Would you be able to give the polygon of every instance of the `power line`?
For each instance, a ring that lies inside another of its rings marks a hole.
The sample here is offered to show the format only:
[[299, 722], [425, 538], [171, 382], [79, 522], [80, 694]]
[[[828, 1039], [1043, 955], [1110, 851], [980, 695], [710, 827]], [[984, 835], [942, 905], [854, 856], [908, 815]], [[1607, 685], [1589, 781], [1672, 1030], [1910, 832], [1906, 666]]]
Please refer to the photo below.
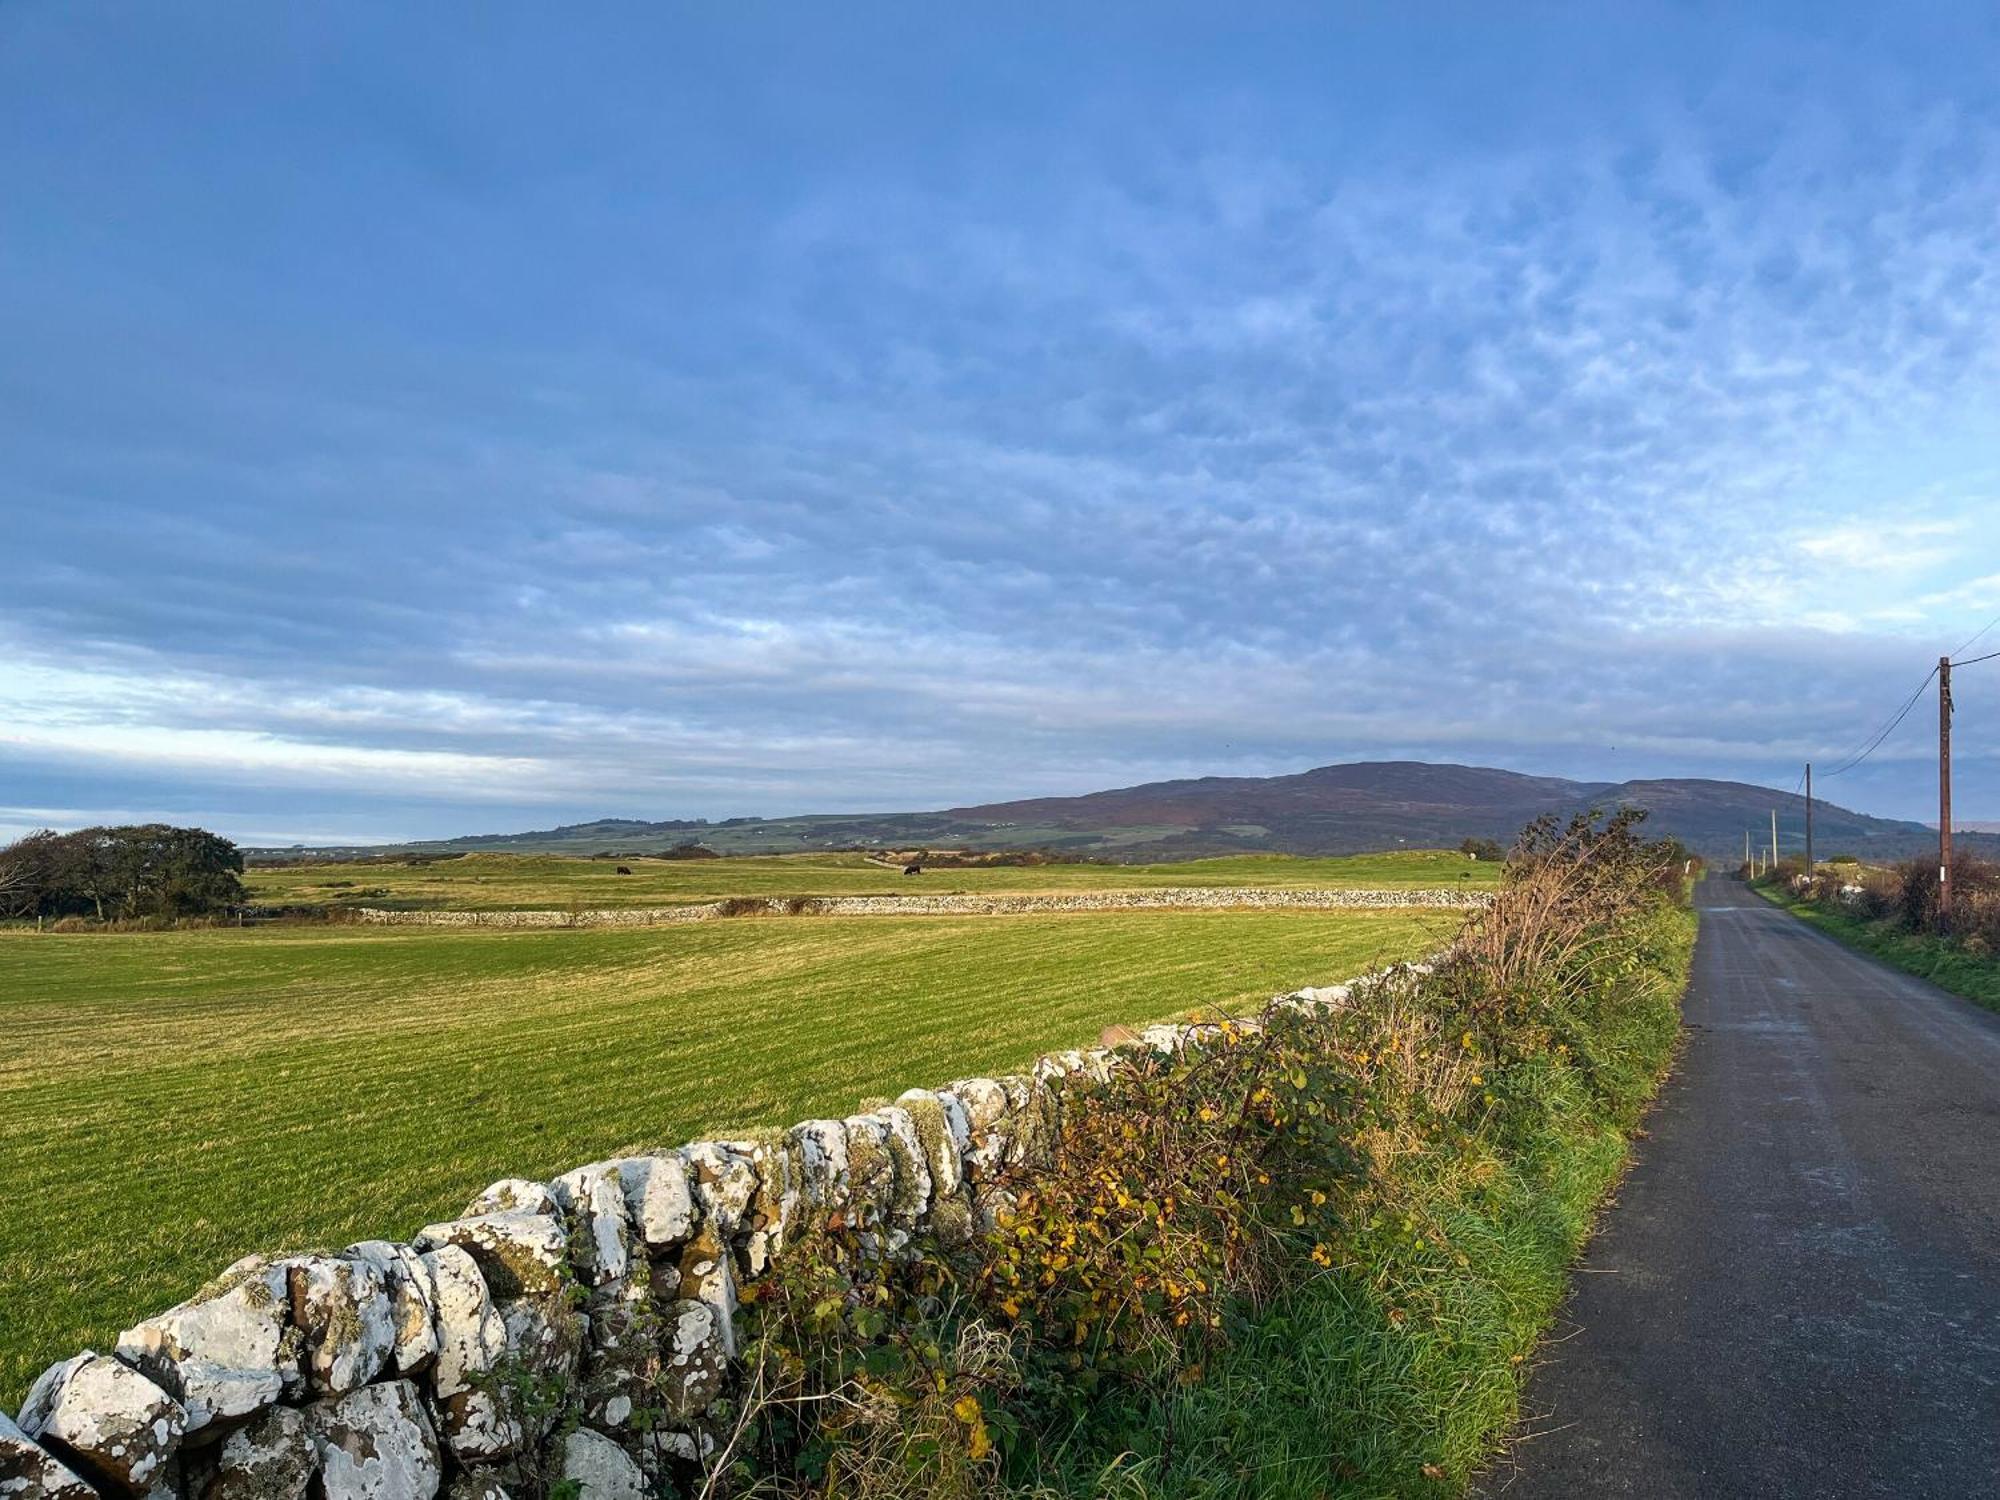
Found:
[[1835, 768], [1822, 774], [1822, 780], [1843, 774], [1859, 765], [1874, 753], [1907, 716], [1938, 673], [1938, 667], [1933, 667], [1895, 716], [1861, 749], [1845, 759]]
[[[1969, 648], [2000, 624], [2000, 616], [1996, 616], [1970, 638], [1949, 654], [1955, 657]], [[1983, 660], [1991, 658], [1979, 658]]]
[[[1857, 750], [1842, 760], [1831, 769], [1821, 773], [1821, 780], [1839, 776], [1857, 767], [1873, 755], [1910, 713], [1932, 681], [1943, 671], [2000, 659], [2000, 650], [1964, 660], [1951, 659], [1976, 643], [2000, 624], [2000, 616], [1996, 616], [1930, 671], [1888, 723]], [[1803, 774], [1794, 789], [1795, 796], [1805, 780]]]

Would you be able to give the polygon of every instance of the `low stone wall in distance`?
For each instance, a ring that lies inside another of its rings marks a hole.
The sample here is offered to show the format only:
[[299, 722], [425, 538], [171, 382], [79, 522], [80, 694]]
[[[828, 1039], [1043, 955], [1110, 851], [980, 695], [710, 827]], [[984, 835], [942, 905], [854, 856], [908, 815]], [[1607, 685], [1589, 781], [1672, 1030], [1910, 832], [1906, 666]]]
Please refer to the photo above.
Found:
[[[337, 1252], [246, 1257], [179, 1306], [127, 1328], [109, 1353], [87, 1351], [53, 1366], [33, 1384], [15, 1421], [0, 1415], [0, 1498], [143, 1497], [152, 1500], [505, 1500], [520, 1500], [522, 1474], [573, 1479], [592, 1500], [644, 1500], [661, 1472], [696, 1475], [728, 1438], [711, 1411], [732, 1381], [739, 1289], [764, 1276], [790, 1240], [836, 1221], [888, 1256], [922, 1236], [961, 1245], [993, 1222], [1009, 1200], [1002, 1184], [1051, 1161], [1068, 1079], [1108, 1074], [1148, 1051], [1175, 1053], [1218, 1028], [1164, 1025], [1117, 1047], [1051, 1054], [1021, 1076], [964, 1079], [841, 1119], [808, 1120], [767, 1141], [712, 1141], [584, 1165], [550, 1182], [504, 1179], [473, 1198], [460, 1218], [425, 1226], [406, 1241], [365, 1240]], [[1350, 993], [1345, 985], [1281, 995], [1270, 1007], [1340, 1006]], [[1425, 972], [1421, 964], [1388, 971], [1389, 982]]]
[[707, 920], [728, 916], [789, 915], [874, 916], [973, 915], [1169, 909], [1322, 909], [1391, 908], [1481, 909], [1492, 900], [1488, 892], [1448, 888], [1408, 889], [1302, 889], [1191, 887], [1148, 890], [1041, 894], [862, 896], [819, 896], [788, 898], [739, 898], [671, 907], [566, 911], [488, 911], [355, 909], [357, 920], [372, 925], [527, 928], [571, 926], [646, 926]]

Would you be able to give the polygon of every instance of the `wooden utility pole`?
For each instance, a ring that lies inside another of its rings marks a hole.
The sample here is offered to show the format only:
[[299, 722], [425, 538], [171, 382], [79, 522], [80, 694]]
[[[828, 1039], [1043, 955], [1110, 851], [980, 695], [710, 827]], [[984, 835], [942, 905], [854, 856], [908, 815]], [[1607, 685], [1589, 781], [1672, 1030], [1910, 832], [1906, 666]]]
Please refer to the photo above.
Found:
[[1939, 918], [1941, 929], [1949, 931], [1952, 918], [1952, 893], [1950, 876], [1952, 859], [1952, 834], [1950, 736], [1953, 705], [1950, 684], [1951, 660], [1941, 656], [1939, 666], [1940, 854]]
[[1809, 877], [1814, 872], [1813, 830], [1812, 768], [1809, 761], [1805, 767], [1805, 849], [1806, 871]]

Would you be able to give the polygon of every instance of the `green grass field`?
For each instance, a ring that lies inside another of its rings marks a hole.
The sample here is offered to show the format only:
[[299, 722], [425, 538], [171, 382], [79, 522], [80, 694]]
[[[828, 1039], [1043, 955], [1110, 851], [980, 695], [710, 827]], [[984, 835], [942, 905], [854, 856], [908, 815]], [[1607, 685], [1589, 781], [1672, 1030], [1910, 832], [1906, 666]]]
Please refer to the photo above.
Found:
[[1456, 926], [1448, 912], [1173, 912], [710, 923], [666, 928], [477, 932], [306, 926], [148, 934], [0, 934], [0, 1297], [0, 1407], [10, 1410], [45, 1363], [106, 1343], [128, 1322], [173, 1303], [239, 1255], [410, 1234], [502, 1174], [544, 1177], [612, 1152], [852, 1110], [861, 1098], [1027, 1063], [1039, 1051], [1092, 1041], [1105, 1025], [1167, 1018], [1196, 1007], [1248, 1005], [1289, 986], [1328, 981], [1441, 946]]
[[[1446, 851], [1409, 851], [1330, 858], [1258, 854], [1153, 865], [1083, 864], [985, 868], [934, 868], [915, 878], [858, 854], [755, 856], [679, 861], [637, 858], [614, 861], [568, 857], [490, 854], [417, 864], [326, 864], [249, 870], [244, 880], [255, 901], [271, 905], [479, 909], [599, 909], [675, 905], [735, 896], [850, 895], [979, 892], [1057, 892], [1203, 886], [1410, 888], [1436, 886], [1497, 886], [1501, 867]], [[633, 870], [629, 877], [615, 874], [619, 862]]]

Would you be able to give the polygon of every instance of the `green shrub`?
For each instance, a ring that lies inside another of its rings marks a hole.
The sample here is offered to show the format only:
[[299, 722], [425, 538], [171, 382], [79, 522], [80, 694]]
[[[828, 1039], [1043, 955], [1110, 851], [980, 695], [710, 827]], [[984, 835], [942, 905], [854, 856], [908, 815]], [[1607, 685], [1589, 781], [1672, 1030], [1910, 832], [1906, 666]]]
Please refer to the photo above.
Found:
[[1223, 1018], [1197, 1027], [1179, 1054], [1136, 1053], [1107, 1079], [1066, 1084], [1051, 1164], [1003, 1178], [981, 1197], [996, 1222], [969, 1246], [921, 1245], [903, 1262], [868, 1254], [875, 1229], [836, 1229], [795, 1246], [751, 1306], [750, 1398], [730, 1494], [908, 1496], [1118, 1492], [1151, 1496], [1453, 1492], [1512, 1416], [1522, 1361], [1561, 1295], [1566, 1265], [1672, 1050], [1692, 931], [1677, 866], [1635, 836], [1635, 815], [1537, 826], [1522, 840], [1495, 904], [1470, 919], [1453, 955], [1422, 981], [1393, 977], [1359, 987], [1340, 1008], [1275, 1007], [1258, 1027]]

